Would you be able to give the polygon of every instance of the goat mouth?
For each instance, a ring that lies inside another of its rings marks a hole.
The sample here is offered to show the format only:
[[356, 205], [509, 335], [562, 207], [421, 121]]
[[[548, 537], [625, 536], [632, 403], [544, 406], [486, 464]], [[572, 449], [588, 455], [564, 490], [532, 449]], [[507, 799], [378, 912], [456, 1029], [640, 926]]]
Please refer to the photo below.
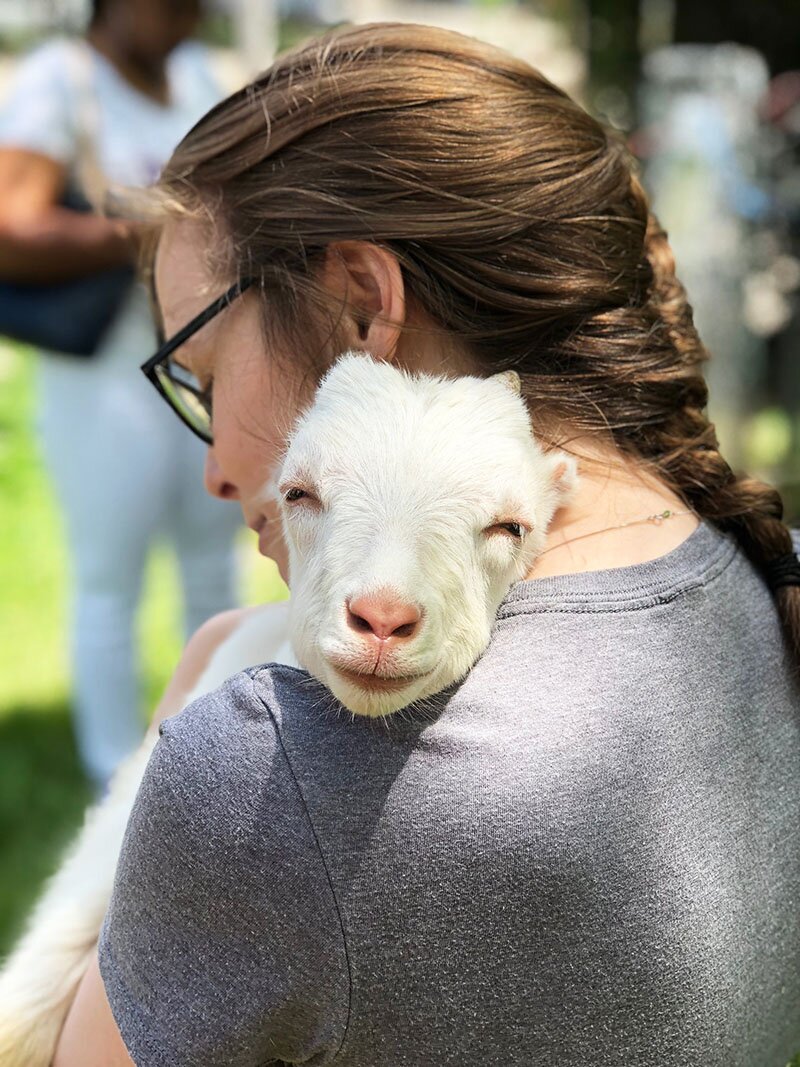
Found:
[[384, 676], [360, 672], [341, 666], [331, 664], [334, 670], [351, 683], [361, 688], [382, 692], [388, 692], [402, 690], [431, 672], [424, 672], [419, 674], [400, 676]]

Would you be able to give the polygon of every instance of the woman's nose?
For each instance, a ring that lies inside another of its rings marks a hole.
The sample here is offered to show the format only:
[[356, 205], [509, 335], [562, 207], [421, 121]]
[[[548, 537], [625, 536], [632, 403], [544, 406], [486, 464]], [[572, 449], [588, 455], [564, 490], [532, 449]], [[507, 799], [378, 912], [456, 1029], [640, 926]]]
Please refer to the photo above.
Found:
[[222, 470], [214, 454], [213, 448], [208, 448], [206, 455], [204, 473], [205, 488], [210, 495], [226, 500], [239, 500], [239, 491], [234, 484], [226, 480]]

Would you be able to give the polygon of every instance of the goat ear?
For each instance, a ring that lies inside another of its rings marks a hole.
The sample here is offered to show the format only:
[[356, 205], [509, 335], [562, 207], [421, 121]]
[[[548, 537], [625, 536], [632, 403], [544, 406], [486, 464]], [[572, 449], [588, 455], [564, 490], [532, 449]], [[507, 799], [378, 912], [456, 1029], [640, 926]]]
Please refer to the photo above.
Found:
[[512, 392], [515, 396], [521, 396], [521, 382], [519, 374], [516, 371], [510, 370], [494, 374], [487, 380], [499, 383]]
[[547, 454], [547, 460], [550, 465], [552, 480], [560, 504], [566, 503], [573, 494], [578, 484], [577, 462], [573, 457], [564, 452], [555, 451]]

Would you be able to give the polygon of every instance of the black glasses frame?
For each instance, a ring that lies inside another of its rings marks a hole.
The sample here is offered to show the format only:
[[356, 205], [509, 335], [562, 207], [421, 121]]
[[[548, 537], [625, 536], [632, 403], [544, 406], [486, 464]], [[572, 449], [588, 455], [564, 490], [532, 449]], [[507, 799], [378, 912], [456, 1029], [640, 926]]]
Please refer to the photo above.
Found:
[[166, 390], [159, 376], [159, 371], [175, 385], [178, 390], [184, 390], [194, 395], [211, 419], [210, 399], [203, 392], [184, 381], [173, 377], [169, 364], [170, 356], [192, 336], [211, 320], [224, 310], [238, 297], [254, 284], [255, 278], [247, 277], [239, 280], [170, 338], [164, 341], [154, 355], [141, 365], [141, 370], [163, 398], [186, 426], [207, 444], [213, 444], [213, 434], [205, 432], [192, 422], [189, 416], [177, 405], [175, 400]]

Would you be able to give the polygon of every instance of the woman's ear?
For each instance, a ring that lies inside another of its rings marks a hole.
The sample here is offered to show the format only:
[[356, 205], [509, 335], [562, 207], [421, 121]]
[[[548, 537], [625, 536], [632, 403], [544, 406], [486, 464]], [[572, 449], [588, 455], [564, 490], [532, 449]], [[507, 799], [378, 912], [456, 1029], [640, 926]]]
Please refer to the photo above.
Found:
[[325, 289], [343, 309], [339, 327], [343, 350], [360, 350], [369, 352], [376, 358], [389, 361], [394, 359], [406, 314], [404, 283], [399, 262], [394, 254], [381, 246], [367, 241], [339, 241], [327, 247], [320, 280]]

